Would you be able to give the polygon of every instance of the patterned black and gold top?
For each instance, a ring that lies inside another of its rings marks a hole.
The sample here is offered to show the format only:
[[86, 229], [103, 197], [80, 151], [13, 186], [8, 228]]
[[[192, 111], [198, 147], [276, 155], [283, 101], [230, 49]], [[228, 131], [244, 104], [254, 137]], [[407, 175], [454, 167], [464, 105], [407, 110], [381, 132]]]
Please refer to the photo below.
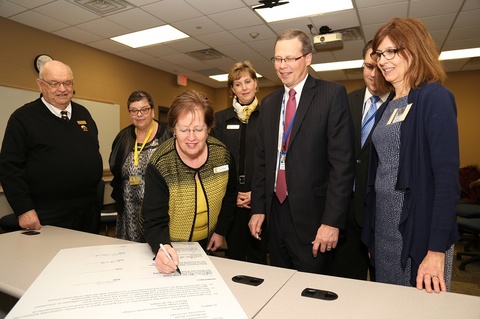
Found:
[[175, 144], [175, 138], [171, 138], [160, 145], [151, 157], [145, 173], [145, 188], [144, 201], [142, 210], [145, 238], [154, 252], [157, 252], [160, 243], [166, 243], [182, 241], [191, 241], [197, 212], [197, 195], [199, 191], [195, 179], [197, 173], [207, 203], [208, 217], [208, 237], [215, 233], [225, 236], [233, 220], [237, 190], [236, 189], [236, 172], [234, 161], [225, 145], [216, 139], [209, 136], [206, 141], [208, 152], [207, 161], [200, 168], [192, 168], [185, 164], [178, 155]]

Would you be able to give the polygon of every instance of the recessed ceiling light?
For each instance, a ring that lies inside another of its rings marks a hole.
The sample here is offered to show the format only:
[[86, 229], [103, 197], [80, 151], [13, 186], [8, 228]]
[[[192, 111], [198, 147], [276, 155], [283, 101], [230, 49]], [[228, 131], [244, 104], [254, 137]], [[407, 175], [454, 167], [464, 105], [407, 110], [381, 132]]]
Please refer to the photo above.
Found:
[[312, 69], [316, 71], [316, 72], [329, 71], [337, 70], [352, 69], [358, 68], [362, 67], [363, 61], [364, 60], [351, 60], [349, 61], [345, 61], [326, 63], [313, 64], [311, 65]]
[[312, 4], [312, 0], [290, 0], [288, 4], [277, 6], [272, 8], [268, 8], [255, 10], [255, 12], [263, 18], [267, 22], [272, 22], [297, 18], [307, 16], [311, 16], [344, 10], [353, 9], [352, 0], [345, 0], [323, 1], [319, 3]]
[[[220, 74], [216, 75], [212, 75], [208, 77], [210, 78], [217, 81], [222, 82], [227, 82], [228, 80], [228, 74]], [[261, 78], [263, 76], [257, 73], [256, 74], [257, 78]]]
[[144, 30], [123, 35], [111, 38], [111, 40], [121, 43], [130, 47], [135, 48], [156, 44], [162, 43], [185, 38], [189, 37], [188, 35], [169, 25], [162, 26]]

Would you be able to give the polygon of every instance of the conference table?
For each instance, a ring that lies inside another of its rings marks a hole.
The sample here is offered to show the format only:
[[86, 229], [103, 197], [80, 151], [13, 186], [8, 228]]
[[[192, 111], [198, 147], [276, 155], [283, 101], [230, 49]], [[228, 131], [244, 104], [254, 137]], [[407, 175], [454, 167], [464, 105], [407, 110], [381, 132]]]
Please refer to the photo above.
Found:
[[[249, 318], [389, 318], [447, 318], [480, 319], [480, 297], [451, 293], [431, 294], [412, 288], [298, 272], [294, 270], [231, 260], [221, 257], [211, 256], [210, 259]], [[43, 270], [61, 249], [89, 246], [126, 244], [131, 242], [105, 236], [91, 234], [50, 226], [44, 226], [37, 235], [26, 235], [19, 231], [0, 235], [0, 255], [2, 259], [0, 266], [0, 292], [19, 299]], [[239, 283], [231, 279], [248, 276], [264, 280], [259, 285]], [[329, 291], [323, 295], [320, 290]]]

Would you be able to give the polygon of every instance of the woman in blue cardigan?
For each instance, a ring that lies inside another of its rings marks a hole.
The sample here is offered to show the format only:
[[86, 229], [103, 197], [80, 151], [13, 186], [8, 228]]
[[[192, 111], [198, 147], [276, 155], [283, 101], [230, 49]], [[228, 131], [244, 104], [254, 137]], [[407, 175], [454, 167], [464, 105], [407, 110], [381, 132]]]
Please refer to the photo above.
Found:
[[377, 87], [384, 89], [393, 88], [393, 92], [377, 113], [375, 127], [373, 131], [368, 184], [366, 196], [366, 215], [363, 239], [369, 248], [372, 262], [376, 269], [376, 280], [380, 282], [416, 287], [431, 292], [448, 291], [450, 282], [453, 256], [453, 246], [458, 237], [455, 215], [455, 206], [459, 196], [459, 180], [458, 176], [459, 160], [458, 130], [456, 116], [456, 106], [453, 94], [441, 85], [446, 77], [434, 41], [423, 23], [413, 18], [395, 18], [384, 25], [375, 34], [371, 56], [377, 63], [377, 67], [382, 76], [376, 76]]

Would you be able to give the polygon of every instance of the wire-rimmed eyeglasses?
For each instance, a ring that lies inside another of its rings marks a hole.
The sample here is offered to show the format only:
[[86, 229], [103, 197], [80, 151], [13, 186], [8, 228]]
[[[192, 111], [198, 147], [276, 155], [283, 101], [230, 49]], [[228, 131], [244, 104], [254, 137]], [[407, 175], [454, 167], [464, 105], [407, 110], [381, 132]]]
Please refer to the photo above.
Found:
[[74, 83], [73, 79], [61, 82], [53, 81], [48, 81], [40, 78], [40, 80], [48, 84], [50, 87], [55, 88], [60, 88], [61, 84], [62, 85], [66, 88], [68, 88], [72, 87]]
[[306, 56], [308, 54], [305, 54], [298, 57], [285, 57], [287, 58], [273, 57], [271, 58], [271, 62], [274, 64], [281, 64], [282, 62], [282, 61], [288, 64], [293, 63]]
[[194, 135], [199, 135], [205, 132], [206, 131], [206, 127], [195, 127], [192, 129], [191, 129], [187, 127], [177, 127], [175, 129], [179, 135], [189, 135], [191, 131]]
[[377, 51], [370, 54], [370, 56], [375, 62], [379, 62], [382, 56], [387, 60], [392, 60], [399, 51], [403, 49], [402, 48], [399, 48], [395, 49], [387, 49], [382, 52]]
[[146, 115], [150, 112], [151, 108], [149, 106], [148, 108], [134, 109], [128, 109], [128, 112], [133, 116], [137, 115], [138, 116], [140, 112], [142, 115]]

